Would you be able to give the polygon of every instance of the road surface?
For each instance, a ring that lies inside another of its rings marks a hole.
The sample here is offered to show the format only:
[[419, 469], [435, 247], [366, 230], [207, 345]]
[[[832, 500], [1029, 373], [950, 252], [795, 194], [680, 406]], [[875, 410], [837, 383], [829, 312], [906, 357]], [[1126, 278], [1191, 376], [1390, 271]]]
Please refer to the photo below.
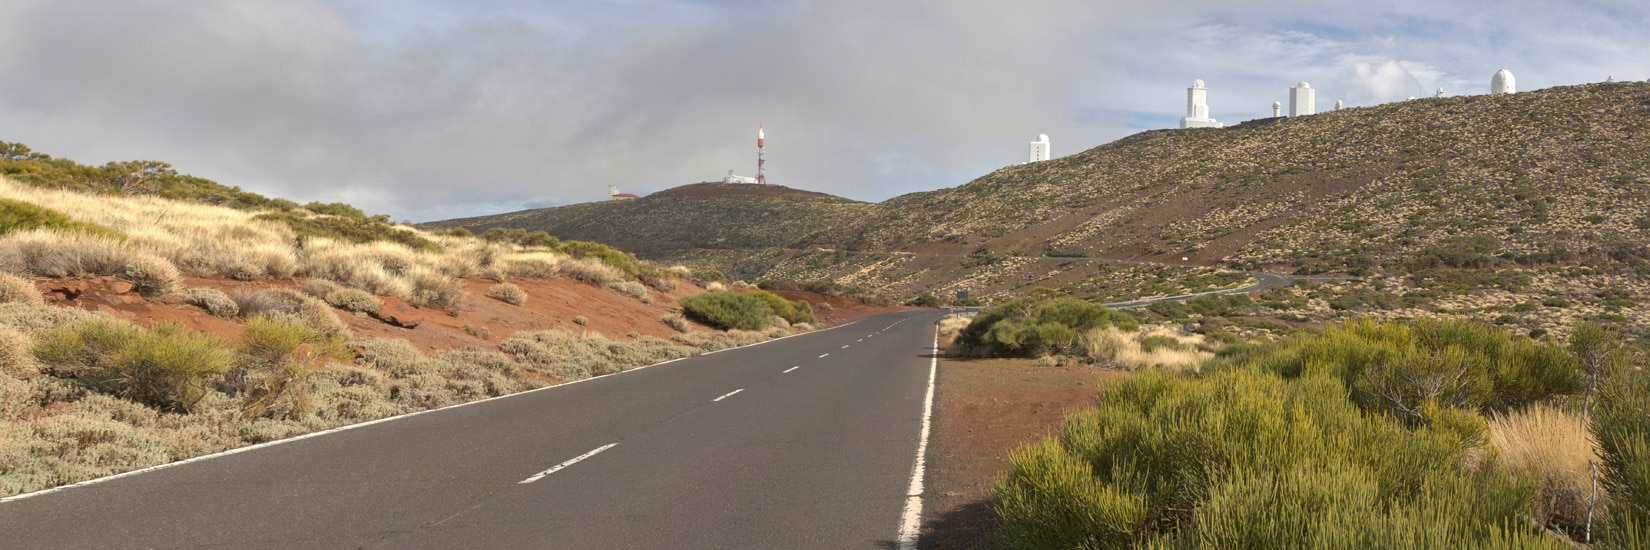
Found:
[[890, 548], [900, 532], [929, 389], [937, 310], [886, 314], [837, 328], [465, 406], [436, 411], [80, 486], [0, 501], [0, 547], [26, 548]]

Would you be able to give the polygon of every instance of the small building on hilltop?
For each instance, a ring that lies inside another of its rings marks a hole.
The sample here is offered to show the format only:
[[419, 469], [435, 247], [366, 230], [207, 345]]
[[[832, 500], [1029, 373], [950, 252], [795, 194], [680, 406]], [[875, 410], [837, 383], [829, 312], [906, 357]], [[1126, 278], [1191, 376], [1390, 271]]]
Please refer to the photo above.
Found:
[[1050, 160], [1050, 140], [1047, 134], [1039, 134], [1038, 139], [1029, 143], [1028, 163]]
[[631, 200], [641, 198], [637, 195], [628, 193], [620, 193], [617, 186], [610, 185], [608, 188], [609, 190], [609, 201], [626, 200]]
[[1180, 129], [1197, 128], [1219, 128], [1224, 126], [1219, 122], [1209, 117], [1207, 101], [1207, 90], [1204, 83], [1201, 79], [1196, 79], [1187, 90], [1187, 115], [1180, 120]]
[[1514, 77], [1512, 73], [1505, 69], [1500, 69], [1492, 77], [1490, 94], [1509, 94], [1516, 93], [1516, 86]]

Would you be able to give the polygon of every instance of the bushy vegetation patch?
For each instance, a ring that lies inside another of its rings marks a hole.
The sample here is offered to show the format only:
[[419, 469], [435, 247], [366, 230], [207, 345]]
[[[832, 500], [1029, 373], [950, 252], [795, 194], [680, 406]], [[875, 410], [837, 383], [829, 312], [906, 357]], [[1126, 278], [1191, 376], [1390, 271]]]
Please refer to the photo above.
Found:
[[9, 303], [18, 303], [28, 305], [43, 305], [44, 301], [42, 296], [31, 280], [0, 271], [0, 304]]
[[1602, 548], [1621, 549], [1650, 547], [1650, 373], [1627, 359], [1625, 349], [1607, 353], [1583, 353], [1583, 363], [1595, 363], [1599, 377], [1596, 402], [1592, 413], [1591, 433], [1599, 447], [1601, 484], [1610, 497], [1608, 515], [1603, 518], [1604, 528], [1595, 531], [1594, 538]]
[[0, 235], [14, 232], [38, 229], [52, 230], [63, 233], [75, 233], [115, 240], [125, 240], [125, 235], [117, 231], [92, 223], [77, 221], [60, 212], [34, 204], [11, 199], [0, 199]]
[[[996, 489], [1002, 546], [1014, 548], [1101, 547], [1411, 548], [1434, 547], [1566, 548], [1560, 538], [1586, 540], [1590, 513], [1609, 511], [1609, 521], [1592, 520], [1591, 533], [1607, 547], [1642, 547], [1645, 506], [1619, 516], [1618, 511], [1649, 494], [1650, 380], [1632, 366], [1624, 347], [1594, 327], [1579, 326], [1570, 349], [1460, 319], [1383, 323], [1356, 319], [1315, 334], [1298, 334], [1273, 343], [1233, 345], [1195, 373], [1148, 370], [1103, 385], [1096, 409], [1069, 414], [1057, 435], [1012, 454], [1013, 467]], [[1590, 372], [1600, 374], [1593, 436], [1598, 439], [1608, 494], [1592, 499], [1589, 466], [1593, 454], [1581, 416], [1565, 409], [1581, 406]]]
[[612, 373], [692, 355], [692, 351], [663, 340], [645, 336], [631, 342], [617, 342], [598, 336], [581, 336], [556, 330], [517, 333], [500, 344], [500, 350], [515, 355], [517, 359], [529, 364], [535, 372], [563, 381], [573, 381]]
[[1232, 370], [1198, 380], [1149, 370], [1104, 386], [1097, 409], [1069, 414], [1058, 436], [1011, 454], [1012, 469], [996, 488], [1004, 545], [1013, 548], [1148, 547], [1362, 548], [1453, 547], [1509, 542], [1521, 547], [1564, 548], [1520, 520], [1537, 488], [1531, 480], [1503, 475], [1492, 458], [1470, 467], [1468, 457], [1483, 428], [1443, 423], [1410, 430], [1377, 414], [1366, 413], [1346, 398], [1343, 384], [1331, 375], [1315, 374], [1292, 380], [1259, 370]]
[[216, 289], [198, 287], [185, 290], [181, 295], [187, 302], [200, 308], [217, 317], [228, 319], [237, 316], [241, 310], [238, 303], [226, 293]]
[[950, 351], [955, 356], [1029, 357], [1078, 351], [1078, 336], [1092, 330], [1114, 326], [1131, 331], [1138, 329], [1138, 323], [1130, 316], [1087, 301], [1071, 298], [1046, 299], [1020, 298], [987, 309], [974, 316], [972, 322], [960, 331]]
[[313, 412], [315, 405], [308, 388], [307, 379], [325, 360], [346, 360], [343, 334], [324, 335], [313, 327], [296, 319], [258, 316], [248, 320], [241, 343], [237, 350], [237, 364], [225, 377], [231, 386], [239, 389], [243, 397], [243, 411], [248, 417], [298, 418]]
[[348, 211], [324, 208], [319, 211], [310, 209], [312, 213], [291, 211], [268, 212], [256, 215], [255, 219], [279, 222], [288, 226], [301, 241], [314, 238], [323, 238], [352, 243], [368, 243], [381, 241], [398, 243], [416, 250], [438, 250], [433, 243], [413, 232], [390, 224], [385, 218], [369, 218], [358, 210], [346, 205], [336, 205], [346, 207]]
[[506, 303], [519, 306], [524, 304], [528, 297], [526, 292], [518, 286], [510, 283], [505, 282], [496, 284], [489, 289], [486, 294], [488, 296]]
[[147, 296], [163, 295], [176, 290], [179, 273], [168, 261], [152, 255], [134, 251], [122, 242], [102, 237], [81, 234], [61, 233], [50, 230], [37, 229], [10, 233], [0, 237], [0, 258], [6, 261], [6, 270], [18, 275], [29, 275], [60, 278], [96, 276], [114, 276], [132, 282], [137, 291]]
[[772, 314], [780, 317], [789, 323], [811, 323], [815, 322], [812, 305], [803, 300], [790, 301], [770, 292], [759, 290], [753, 290], [745, 293], [760, 299], [766, 303]]
[[249, 319], [259, 316], [267, 316], [292, 319], [305, 323], [325, 337], [340, 336], [349, 337], [348, 325], [339, 319], [327, 303], [315, 298], [290, 289], [276, 288], [272, 289], [251, 291], [239, 291], [233, 296], [242, 317]]
[[1238, 350], [1232, 355], [1242, 365], [1263, 369], [1290, 379], [1320, 374], [1342, 380], [1351, 400], [1370, 412], [1383, 412], [1411, 422], [1430, 422], [1428, 408], [1503, 412], [1581, 389], [1583, 381], [1575, 359], [1559, 346], [1513, 334], [1493, 325], [1453, 319], [1436, 320], [1428, 319], [1407, 323], [1360, 319], [1333, 326], [1320, 335], [1299, 335], [1259, 350]]
[[734, 329], [752, 331], [767, 329], [770, 325], [769, 316], [776, 314], [767, 301], [750, 293], [742, 293], [730, 291], [712, 291], [696, 295], [684, 297], [679, 301], [686, 315], [694, 320], [708, 325], [726, 330]]
[[58, 377], [75, 379], [95, 390], [172, 411], [187, 411], [205, 395], [209, 378], [227, 372], [234, 361], [226, 346], [213, 335], [189, 331], [178, 325], [166, 324], [147, 330], [132, 324], [112, 319], [92, 319], [46, 334], [35, 346], [35, 353], [50, 373]]

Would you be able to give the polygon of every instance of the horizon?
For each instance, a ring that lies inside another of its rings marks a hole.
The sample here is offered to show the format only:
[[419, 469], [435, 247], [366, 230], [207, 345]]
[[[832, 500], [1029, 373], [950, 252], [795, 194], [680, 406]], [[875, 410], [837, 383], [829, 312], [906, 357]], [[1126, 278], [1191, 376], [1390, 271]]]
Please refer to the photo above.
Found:
[[1349, 109], [1432, 95], [1440, 86], [1450, 96], [1486, 94], [1492, 73], [1509, 68], [1523, 91], [1606, 80], [1645, 80], [1650, 6], [1628, 3], [1531, 3], [1512, 10], [1451, 1], [1419, 8], [1393, 2], [1316, 9], [1303, 15], [1286, 3], [1129, 2], [1097, 6], [1062, 0], [1006, 9], [989, 3], [913, 2], [877, 9], [862, 3], [599, 2], [361, 3], [316, 1], [270, 5], [249, 1], [196, 5], [172, 2], [86, 7], [33, 0], [0, 7], [9, 40], [0, 94], [0, 138], [83, 163], [144, 159], [168, 161], [180, 171], [265, 195], [302, 202], [343, 202], [402, 220], [433, 221], [603, 200], [608, 184], [639, 195], [735, 173], [754, 176], [756, 126], [767, 128], [767, 174], [777, 184], [874, 203], [904, 194], [953, 187], [1024, 159], [1027, 142], [1048, 133], [1055, 159], [1144, 131], [1176, 128], [1193, 78], [1207, 82], [1210, 116], [1230, 125], [1262, 117], [1299, 81], [1313, 82], [1319, 113], [1343, 99]]

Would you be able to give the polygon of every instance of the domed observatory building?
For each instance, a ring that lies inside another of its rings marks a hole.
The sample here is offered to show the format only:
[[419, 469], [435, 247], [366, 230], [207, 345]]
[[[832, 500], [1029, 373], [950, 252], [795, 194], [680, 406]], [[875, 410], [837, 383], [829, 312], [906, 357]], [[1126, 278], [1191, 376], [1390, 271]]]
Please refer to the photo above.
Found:
[[1295, 117], [1315, 114], [1315, 91], [1308, 82], [1302, 81], [1297, 86], [1290, 89], [1289, 98], [1289, 116]]
[[1222, 124], [1208, 116], [1207, 93], [1204, 83], [1201, 79], [1196, 79], [1188, 89], [1187, 110], [1187, 115], [1180, 120], [1180, 129], [1197, 128], [1222, 128]]
[[1511, 72], [1505, 69], [1501, 69], [1492, 76], [1491, 87], [1491, 94], [1507, 94], [1516, 93], [1516, 88], [1514, 76]]

